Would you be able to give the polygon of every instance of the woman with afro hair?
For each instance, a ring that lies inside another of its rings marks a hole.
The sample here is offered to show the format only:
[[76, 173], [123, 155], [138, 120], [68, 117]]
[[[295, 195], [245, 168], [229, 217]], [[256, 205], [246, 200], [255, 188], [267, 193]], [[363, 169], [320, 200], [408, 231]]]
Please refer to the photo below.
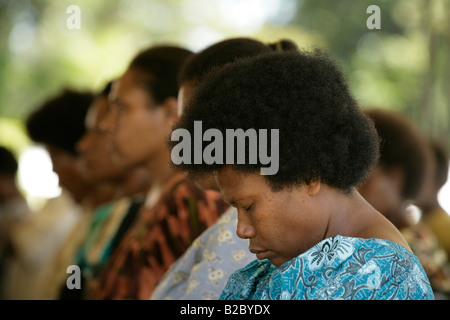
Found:
[[[234, 159], [227, 154], [226, 161], [198, 161], [198, 153], [191, 152], [191, 161], [185, 161], [189, 154], [183, 154], [182, 161], [172, 159], [179, 169], [199, 178], [214, 172], [224, 200], [238, 210], [237, 236], [249, 240], [249, 250], [259, 258], [232, 274], [220, 298], [233, 300], [300, 299], [434, 299], [428, 279], [419, 261], [395, 226], [365, 201], [356, 189], [376, 163], [379, 155], [378, 137], [373, 123], [360, 109], [351, 94], [342, 71], [330, 57], [319, 50], [310, 52], [300, 51], [267, 53], [256, 57], [244, 59], [213, 70], [200, 84], [187, 104], [173, 132], [188, 132], [193, 139], [171, 141], [172, 151], [179, 150], [179, 143], [190, 144], [191, 150], [198, 151], [198, 124], [201, 120], [202, 132], [220, 132], [224, 137], [230, 129], [253, 130], [278, 130], [279, 141], [272, 139], [266, 150], [278, 151], [272, 158], [278, 157], [279, 166], [274, 174], [262, 175], [261, 169], [268, 164], [266, 159], [248, 153], [256, 147], [248, 143], [245, 147], [246, 160], [236, 159], [238, 152], [234, 152]], [[216, 155], [226, 155], [228, 140], [220, 150], [220, 143], [214, 143]], [[202, 151], [211, 150], [210, 145], [203, 142]], [[259, 149], [264, 144], [260, 136]]]
[[[200, 299], [217, 300], [220, 296], [231, 273], [245, 266], [256, 258], [247, 250], [248, 246], [247, 241], [238, 237], [235, 232], [237, 224], [237, 213], [234, 207], [227, 207], [225, 211], [216, 222], [198, 237], [188, 249], [171, 267], [165, 274], [152, 295], [151, 299], [158, 300], [196, 300]], [[290, 40], [282, 39], [274, 43], [266, 44], [255, 39], [244, 37], [226, 39], [216, 43], [190, 56], [184, 64], [178, 75], [178, 80], [180, 88], [178, 92], [178, 110], [179, 114], [183, 113], [184, 106], [190, 98], [198, 85], [211, 69], [219, 67], [243, 58], [247, 58], [276, 50], [280, 51], [297, 50], [297, 46]], [[202, 189], [220, 191], [213, 174], [203, 176], [202, 180], [193, 180]]]

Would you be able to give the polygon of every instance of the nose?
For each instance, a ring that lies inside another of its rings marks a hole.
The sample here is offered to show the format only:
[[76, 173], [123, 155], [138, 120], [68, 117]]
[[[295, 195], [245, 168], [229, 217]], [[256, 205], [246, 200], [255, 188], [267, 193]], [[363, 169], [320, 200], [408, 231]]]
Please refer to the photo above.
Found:
[[84, 154], [88, 148], [90, 137], [90, 132], [86, 132], [84, 136], [77, 142], [76, 147], [77, 151], [81, 154]]
[[100, 130], [105, 132], [112, 133], [116, 130], [117, 126], [118, 116], [118, 112], [117, 108], [111, 106], [103, 118], [100, 122], [98, 126]]
[[240, 238], [244, 239], [248, 239], [253, 238], [256, 234], [255, 229], [252, 225], [250, 220], [246, 214], [240, 210], [238, 210], [238, 221], [237, 226], [236, 233]]

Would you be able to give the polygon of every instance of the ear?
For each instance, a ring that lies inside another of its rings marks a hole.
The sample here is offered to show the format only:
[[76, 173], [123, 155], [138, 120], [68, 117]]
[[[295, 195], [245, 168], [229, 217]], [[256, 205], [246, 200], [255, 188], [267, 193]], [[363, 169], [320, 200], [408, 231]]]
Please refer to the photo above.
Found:
[[306, 184], [306, 186], [308, 193], [310, 196], [314, 196], [318, 194], [320, 190], [321, 186], [321, 182], [320, 179], [315, 179]]
[[162, 110], [163, 110], [166, 121], [170, 128], [172, 128], [172, 127], [178, 119], [178, 105], [177, 98], [173, 97], [167, 97], [163, 102], [161, 106]]

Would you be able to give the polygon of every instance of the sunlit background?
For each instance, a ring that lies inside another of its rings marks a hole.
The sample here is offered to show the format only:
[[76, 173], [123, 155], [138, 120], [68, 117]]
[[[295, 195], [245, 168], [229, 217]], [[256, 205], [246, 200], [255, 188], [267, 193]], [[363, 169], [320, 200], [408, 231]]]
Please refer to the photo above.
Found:
[[[12, 149], [20, 160], [18, 182], [32, 205], [37, 206], [45, 199], [59, 194], [58, 179], [51, 169], [51, 162], [43, 149], [30, 143], [24, 131], [23, 121], [31, 110], [66, 85], [80, 89], [99, 90], [106, 82], [120, 75], [130, 60], [139, 50], [155, 44], [168, 43], [181, 45], [195, 51], [225, 38], [237, 36], [252, 36], [264, 41], [275, 41], [281, 38], [290, 38], [302, 47], [323, 47], [336, 56], [343, 66], [353, 91], [361, 106], [376, 106], [402, 111], [411, 117], [427, 136], [443, 141], [450, 147], [450, 110], [450, 0], [388, 0], [384, 1], [348, 0], [98, 0], [50, 0], [46, 1], [0, 0], [0, 144]], [[369, 16], [365, 9], [374, 3], [381, 8], [381, 29], [369, 30], [365, 24]], [[66, 9], [75, 3], [81, 10], [81, 29], [69, 29], [66, 23], [69, 16]], [[450, 185], [446, 184], [439, 194], [440, 203], [450, 212]]]

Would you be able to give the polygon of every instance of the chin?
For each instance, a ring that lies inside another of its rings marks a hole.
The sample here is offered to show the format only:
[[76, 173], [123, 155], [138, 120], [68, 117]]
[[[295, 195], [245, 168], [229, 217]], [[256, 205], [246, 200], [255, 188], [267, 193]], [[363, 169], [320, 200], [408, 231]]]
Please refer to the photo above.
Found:
[[273, 265], [278, 268], [279, 267], [281, 266], [287, 262], [291, 260], [292, 259], [281, 258], [277, 257], [279, 258], [272, 258], [274, 259], [268, 258], [267, 258], [271, 263]]

